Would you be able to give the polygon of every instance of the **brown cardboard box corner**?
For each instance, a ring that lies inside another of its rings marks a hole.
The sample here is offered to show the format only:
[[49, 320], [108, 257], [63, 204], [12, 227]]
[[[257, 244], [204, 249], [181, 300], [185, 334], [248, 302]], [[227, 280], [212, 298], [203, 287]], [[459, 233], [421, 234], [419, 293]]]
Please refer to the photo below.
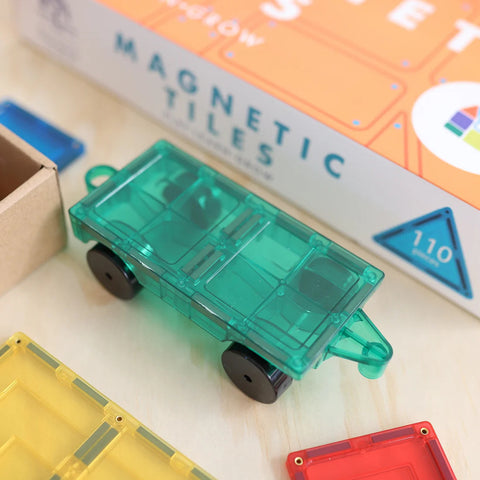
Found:
[[66, 242], [66, 234], [65, 221], [56, 165], [35, 149], [0, 124], [0, 296], [65, 246]]

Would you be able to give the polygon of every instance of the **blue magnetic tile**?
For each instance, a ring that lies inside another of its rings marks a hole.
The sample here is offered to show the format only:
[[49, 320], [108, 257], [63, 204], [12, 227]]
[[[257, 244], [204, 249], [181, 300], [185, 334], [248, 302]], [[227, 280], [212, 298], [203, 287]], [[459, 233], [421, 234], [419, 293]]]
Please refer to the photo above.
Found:
[[80, 141], [70, 136], [9, 100], [0, 103], [0, 123], [16, 134], [43, 154], [52, 161], [57, 164], [59, 172], [65, 167], [84, 152], [84, 146]]

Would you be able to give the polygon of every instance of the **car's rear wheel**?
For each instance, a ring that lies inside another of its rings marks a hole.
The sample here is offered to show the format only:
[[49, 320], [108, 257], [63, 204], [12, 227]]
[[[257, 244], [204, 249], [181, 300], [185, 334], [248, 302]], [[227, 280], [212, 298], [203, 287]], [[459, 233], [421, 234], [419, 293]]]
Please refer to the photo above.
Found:
[[292, 383], [292, 378], [246, 347], [237, 343], [233, 343], [222, 353], [222, 363], [225, 371], [234, 384], [244, 393], [251, 398], [260, 402], [268, 404], [274, 403], [280, 396]]
[[87, 252], [87, 262], [92, 272], [101, 285], [109, 292], [113, 295], [124, 300], [132, 299], [140, 290], [141, 286], [135, 276], [121, 258], [103, 245], [99, 243]]

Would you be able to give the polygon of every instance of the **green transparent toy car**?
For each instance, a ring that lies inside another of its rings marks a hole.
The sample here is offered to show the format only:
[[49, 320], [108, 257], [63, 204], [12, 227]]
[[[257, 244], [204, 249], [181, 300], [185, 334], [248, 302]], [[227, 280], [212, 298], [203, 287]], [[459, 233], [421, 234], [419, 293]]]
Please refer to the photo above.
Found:
[[[87, 173], [86, 180], [90, 193], [69, 210], [74, 233], [83, 242], [94, 241], [98, 242], [87, 254], [88, 264], [99, 282], [114, 295], [123, 299], [132, 298], [142, 286], [162, 298], [221, 341], [233, 342], [221, 356], [224, 369], [234, 384], [248, 396], [264, 403], [273, 403], [291, 383], [332, 355], [357, 361], [362, 374], [370, 379], [380, 377], [392, 355], [392, 348], [361, 308], [383, 278], [381, 271], [202, 163], [165, 141], [160, 141], [120, 171], [106, 166], [95, 167]], [[94, 185], [95, 177], [111, 176], [96, 189]]]

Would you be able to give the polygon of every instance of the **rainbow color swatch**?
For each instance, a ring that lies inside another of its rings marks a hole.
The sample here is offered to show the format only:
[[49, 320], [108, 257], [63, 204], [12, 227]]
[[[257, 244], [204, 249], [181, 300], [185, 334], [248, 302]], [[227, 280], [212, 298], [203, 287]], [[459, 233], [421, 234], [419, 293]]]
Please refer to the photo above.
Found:
[[464, 141], [475, 148], [480, 151], [480, 107], [476, 106], [466, 108], [456, 112], [445, 125], [445, 127], [458, 136], [463, 138]]

